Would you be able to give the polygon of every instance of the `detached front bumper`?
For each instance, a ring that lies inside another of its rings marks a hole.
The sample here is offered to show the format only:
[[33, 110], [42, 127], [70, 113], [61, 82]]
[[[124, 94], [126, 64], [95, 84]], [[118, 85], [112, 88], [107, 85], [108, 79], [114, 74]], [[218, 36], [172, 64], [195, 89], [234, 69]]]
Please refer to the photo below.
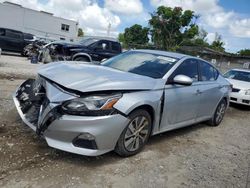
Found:
[[40, 106], [39, 115], [39, 120], [37, 124], [30, 121], [30, 118], [22, 110], [20, 102], [17, 96], [17, 92], [13, 94], [13, 99], [18, 112], [24, 123], [30, 127], [33, 130], [42, 135], [45, 139], [48, 145], [54, 148], [73, 153], [89, 156], [97, 156], [103, 154], [112, 150], [115, 148], [117, 141], [122, 132], [126, 126], [129, 120], [121, 114], [117, 114], [104, 116], [80, 116], [57, 114], [58, 112], [55, 110], [60, 104], [47, 103], [46, 106], [42, 105]]

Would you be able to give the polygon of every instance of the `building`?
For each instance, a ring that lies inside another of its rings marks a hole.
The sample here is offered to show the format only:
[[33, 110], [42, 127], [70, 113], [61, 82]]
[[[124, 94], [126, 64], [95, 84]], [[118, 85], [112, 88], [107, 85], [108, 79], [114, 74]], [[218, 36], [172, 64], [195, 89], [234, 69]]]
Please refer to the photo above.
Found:
[[27, 33], [30, 33], [40, 38], [44, 38], [54, 40], [60, 40], [73, 41], [77, 38], [78, 26], [78, 22], [54, 16], [52, 13], [30, 9], [17, 4], [5, 1], [6, 2], [0, 3], [0, 27], [13, 29]]

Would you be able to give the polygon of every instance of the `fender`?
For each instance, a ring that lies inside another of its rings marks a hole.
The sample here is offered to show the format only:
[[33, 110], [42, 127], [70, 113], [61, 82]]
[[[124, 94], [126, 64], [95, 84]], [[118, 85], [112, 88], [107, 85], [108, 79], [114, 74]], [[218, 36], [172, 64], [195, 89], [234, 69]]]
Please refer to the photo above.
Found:
[[72, 58], [73, 61], [77, 56], [87, 56], [89, 59], [91, 63], [92, 61], [92, 59], [90, 55], [86, 53], [81, 52], [74, 54]]
[[[161, 105], [162, 101], [161, 100], [163, 92], [162, 88], [158, 90], [152, 90], [142, 91], [127, 93], [123, 93], [123, 97], [114, 105], [115, 110], [116, 109], [125, 115], [129, 115], [133, 110], [141, 106], [146, 105], [151, 106], [154, 112], [153, 116], [154, 116], [153, 128], [152, 135], [153, 135], [160, 130], [159, 129], [160, 115], [159, 116], [162, 107]], [[144, 99], [143, 101], [141, 100]]]

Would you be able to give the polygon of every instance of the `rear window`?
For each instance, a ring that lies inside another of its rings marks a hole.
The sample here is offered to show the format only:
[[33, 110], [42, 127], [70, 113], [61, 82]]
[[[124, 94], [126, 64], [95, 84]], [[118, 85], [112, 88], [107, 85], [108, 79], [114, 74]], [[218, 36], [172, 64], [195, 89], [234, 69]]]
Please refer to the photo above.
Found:
[[120, 49], [120, 44], [118, 43], [112, 42], [111, 45], [112, 50], [114, 51], [118, 51], [119, 53]]
[[5, 36], [5, 29], [0, 29], [0, 36]]
[[32, 40], [34, 37], [32, 34], [24, 33], [24, 39]]

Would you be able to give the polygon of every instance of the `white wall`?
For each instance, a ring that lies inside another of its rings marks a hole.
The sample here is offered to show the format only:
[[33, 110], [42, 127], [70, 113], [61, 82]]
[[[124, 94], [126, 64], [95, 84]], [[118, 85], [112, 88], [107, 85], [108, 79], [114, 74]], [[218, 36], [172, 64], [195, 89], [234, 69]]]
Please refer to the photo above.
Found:
[[[33, 10], [16, 5], [14, 5], [7, 3], [0, 3], [0, 27], [3, 27], [17, 30], [33, 34], [37, 36], [49, 38], [57, 40], [60, 40], [60, 38], [64, 38], [69, 41], [70, 40], [75, 40], [77, 36], [78, 26], [77, 22], [75, 21], [65, 19], [53, 16], [50, 14]], [[61, 31], [61, 24], [66, 24], [70, 26], [68, 31]]]

